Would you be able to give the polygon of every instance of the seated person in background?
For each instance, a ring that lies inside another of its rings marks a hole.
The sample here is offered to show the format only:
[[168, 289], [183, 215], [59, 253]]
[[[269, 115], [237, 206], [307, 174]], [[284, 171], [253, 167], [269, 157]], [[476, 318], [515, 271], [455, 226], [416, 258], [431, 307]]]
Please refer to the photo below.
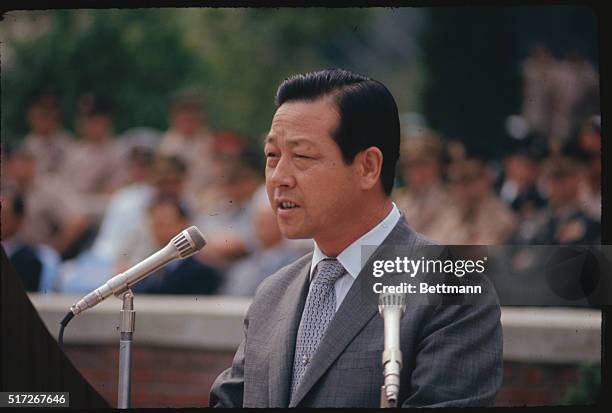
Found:
[[63, 129], [61, 119], [61, 110], [57, 95], [52, 90], [46, 90], [34, 97], [31, 101], [30, 106], [27, 112], [27, 122], [31, 131], [24, 139], [24, 145], [30, 152], [36, 161], [37, 171], [44, 175], [49, 174], [56, 174], [68, 155], [72, 150], [74, 143], [74, 137], [69, 133]]
[[308, 252], [312, 245], [312, 241], [304, 243], [303, 240], [289, 240], [284, 238], [281, 233], [273, 210], [266, 195], [265, 191], [261, 192], [261, 196], [256, 196], [254, 200], [252, 223], [254, 236], [257, 243], [257, 249], [249, 256], [238, 261], [229, 267], [219, 294], [237, 296], [253, 296], [258, 286], [265, 278]]
[[201, 252], [203, 259], [207, 262], [220, 268], [224, 268], [236, 259], [254, 251], [255, 243], [251, 225], [253, 197], [261, 182], [259, 166], [255, 155], [243, 152], [240, 157], [230, 157], [224, 159], [215, 194], [209, 198], [209, 203], [204, 211], [200, 211], [196, 224], [203, 233], [207, 241], [207, 245]]
[[75, 259], [64, 263], [61, 269], [61, 291], [75, 293], [87, 292], [108, 280], [109, 276], [131, 267], [148, 256], [153, 248], [152, 237], [146, 222], [148, 205], [157, 194], [178, 197], [187, 204], [186, 195], [183, 190], [186, 166], [179, 158], [161, 156], [154, 160], [152, 150], [138, 147], [131, 152], [130, 170], [132, 183], [114, 194], [100, 226], [98, 234], [91, 248]]
[[69, 152], [65, 162], [59, 170], [59, 176], [65, 184], [70, 185], [78, 195], [84, 210], [88, 211], [97, 222], [103, 214], [110, 196], [125, 180], [126, 175], [125, 164], [121, 156], [120, 147], [113, 136], [113, 126], [112, 107], [110, 103], [92, 95], [85, 95], [80, 100], [80, 112], [77, 119], [80, 140], [76, 142], [73, 149]]
[[[195, 255], [187, 258], [173, 261], [148, 276], [135, 285], [132, 289], [135, 293], [166, 294], [212, 294], [216, 292], [221, 280], [219, 274], [212, 268], [198, 260]], [[153, 238], [154, 248], [149, 252], [151, 254], [163, 247], [176, 235], [189, 226], [190, 219], [188, 211], [176, 198], [169, 196], [160, 196], [153, 200], [148, 209], [147, 223]]]
[[591, 155], [586, 159], [584, 161], [586, 172], [585, 181], [581, 188], [580, 195], [580, 202], [584, 211], [589, 215], [589, 217], [601, 223], [602, 207], [602, 189], [601, 185], [602, 171], [602, 163], [601, 154], [597, 155]]
[[602, 213], [601, 206], [602, 202], [601, 179], [602, 175], [601, 144], [602, 140], [601, 133], [601, 116], [590, 116], [582, 125], [578, 133], [576, 145], [582, 161], [585, 165], [586, 169], [585, 183], [581, 186], [580, 200], [583, 210], [593, 219], [600, 222]]
[[140, 223], [144, 223], [144, 212], [155, 190], [153, 184], [154, 150], [145, 146], [133, 146], [128, 152], [128, 184], [113, 194], [104, 215], [99, 231], [91, 249], [92, 253], [100, 257], [107, 258], [114, 261], [117, 257], [120, 238], [124, 238], [126, 233], [137, 227]]
[[177, 156], [185, 162], [189, 170], [186, 186], [188, 191], [196, 196], [206, 191], [213, 181], [211, 166], [212, 160], [213, 142], [206, 123], [205, 102], [203, 96], [194, 90], [177, 93], [171, 104], [169, 118], [170, 127], [162, 137], [158, 147], [158, 153], [167, 156]]
[[[232, 162], [240, 157], [245, 148], [244, 140], [236, 133], [229, 131], [217, 131], [211, 135], [211, 159], [205, 160], [207, 171], [209, 175], [207, 183], [202, 188], [196, 189], [192, 185], [188, 185], [188, 190], [194, 193], [194, 200], [198, 203], [194, 205], [194, 212], [208, 211], [211, 207], [216, 207], [223, 192], [223, 187], [229, 172], [228, 167]], [[200, 181], [203, 183], [207, 181]]]
[[23, 224], [25, 210], [23, 198], [17, 193], [4, 192], [0, 196], [1, 209], [0, 210], [0, 219], [1, 223], [0, 230], [2, 245], [11, 263], [20, 277], [26, 291], [38, 291], [42, 272], [42, 263], [34, 247], [25, 242], [20, 235], [20, 230]]
[[601, 224], [589, 216], [582, 207], [580, 201], [580, 192], [583, 181], [582, 171], [578, 162], [568, 157], [556, 156], [545, 161], [543, 168], [543, 177], [549, 201], [549, 207], [540, 214], [535, 220], [536, 231], [532, 238], [525, 240], [535, 244], [569, 244], [582, 245], [597, 244], [601, 242]]
[[23, 223], [22, 235], [25, 242], [32, 244], [46, 244], [52, 247], [61, 255], [67, 258], [68, 251], [78, 249], [80, 241], [90, 226], [90, 220], [78, 204], [76, 194], [67, 188], [54, 177], [36, 173], [36, 159], [29, 150], [22, 147], [13, 149], [5, 149], [4, 160], [2, 164], [2, 188], [11, 188], [22, 195], [25, 203], [25, 217]]
[[406, 137], [402, 142], [401, 165], [402, 174], [407, 183], [406, 187], [398, 189], [394, 195], [398, 207], [405, 215], [407, 221], [412, 228], [437, 241], [444, 242], [444, 234], [439, 232], [440, 220], [448, 211], [450, 201], [448, 193], [442, 181], [443, 144], [440, 138], [431, 131], [425, 131], [418, 135]]
[[503, 179], [500, 183], [499, 190], [500, 199], [509, 206], [518, 216], [520, 220], [532, 218], [536, 213], [546, 206], [546, 201], [537, 184], [539, 173], [539, 166], [540, 162], [545, 155], [545, 149], [537, 147], [537, 143], [542, 140], [539, 135], [534, 134], [514, 143], [514, 147], [510, 154], [503, 159]]
[[444, 222], [440, 230], [445, 236], [445, 242], [449, 244], [492, 245], [504, 243], [512, 233], [517, 219], [512, 212], [494, 193], [492, 187], [492, 177], [488, 172], [483, 162], [474, 157], [452, 163], [448, 170], [451, 193], [454, 204], [454, 208], [444, 215]]
[[147, 224], [147, 209], [153, 199], [159, 196], [164, 196], [176, 198], [190, 210], [193, 210], [194, 201], [191, 193], [186, 192], [185, 188], [188, 171], [188, 167], [178, 156], [158, 156], [155, 160], [152, 177], [152, 185], [146, 196], [141, 199], [137, 209], [131, 213], [134, 221], [129, 223], [127, 227], [123, 229], [120, 239], [114, 240], [117, 242], [115, 267], [117, 271], [123, 271], [139, 262], [150, 254], [155, 245], [150, 228]]

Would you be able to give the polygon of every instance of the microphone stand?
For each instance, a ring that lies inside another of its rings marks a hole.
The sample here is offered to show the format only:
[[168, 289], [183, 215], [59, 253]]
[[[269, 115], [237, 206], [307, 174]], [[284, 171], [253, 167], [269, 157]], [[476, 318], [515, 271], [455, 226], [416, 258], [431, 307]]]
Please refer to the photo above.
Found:
[[397, 294], [382, 294], [379, 299], [379, 311], [384, 321], [384, 350], [382, 354], [382, 361], [384, 381], [381, 387], [380, 408], [390, 408], [397, 407], [398, 403], [400, 388], [400, 374], [402, 367], [402, 354], [400, 348], [400, 321], [403, 316], [406, 306], [405, 302], [406, 298], [405, 295]]
[[124, 409], [129, 408], [131, 387], [131, 351], [135, 322], [135, 313], [133, 300], [134, 296], [129, 287], [156, 270], [162, 267], [177, 258], [187, 258], [203, 248], [206, 243], [201, 233], [197, 227], [191, 226], [177, 235], [163, 248], [134, 266], [110, 279], [104, 284], [88, 294], [74, 304], [66, 315], [60, 322], [60, 328], [58, 336], [58, 342], [61, 348], [63, 344], [63, 337], [64, 329], [71, 319], [85, 310], [94, 306], [112, 295], [123, 298], [123, 304], [121, 312], [120, 333], [120, 343], [118, 389], [118, 409]]
[[380, 408], [390, 408], [397, 407], [400, 388], [400, 372], [402, 368], [402, 354], [399, 345], [399, 322], [402, 315], [402, 311], [398, 306], [385, 309], [388, 313], [386, 322], [389, 322], [391, 328], [385, 329], [385, 336], [386, 348], [383, 352], [382, 357], [382, 361], [384, 373], [384, 383], [381, 387], [381, 391]]
[[121, 313], [120, 332], [120, 343], [118, 383], [118, 402], [117, 407], [120, 409], [126, 409], [130, 407], [131, 383], [131, 352], [135, 322], [135, 313], [133, 301], [134, 296], [129, 288], [122, 296], [123, 302]]

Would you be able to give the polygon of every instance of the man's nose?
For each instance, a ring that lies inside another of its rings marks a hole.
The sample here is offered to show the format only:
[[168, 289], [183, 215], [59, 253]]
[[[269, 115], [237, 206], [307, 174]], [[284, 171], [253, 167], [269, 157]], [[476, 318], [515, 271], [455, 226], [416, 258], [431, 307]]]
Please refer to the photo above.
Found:
[[266, 178], [272, 186], [277, 187], [287, 187], [292, 188], [295, 184], [295, 177], [293, 169], [291, 165], [288, 157], [281, 156], [277, 164], [274, 168], [269, 171]]

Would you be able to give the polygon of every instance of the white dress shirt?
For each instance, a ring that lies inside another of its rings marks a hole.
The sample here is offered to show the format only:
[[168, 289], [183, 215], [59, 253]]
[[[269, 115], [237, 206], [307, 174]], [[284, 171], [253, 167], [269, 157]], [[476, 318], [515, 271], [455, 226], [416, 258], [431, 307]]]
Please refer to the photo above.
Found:
[[[336, 258], [342, 265], [347, 272], [337, 280], [334, 285], [336, 300], [336, 312], [362, 269], [362, 263], [366, 263], [370, 256], [365, 256], [362, 262], [362, 246], [379, 246], [389, 234], [399, 221], [401, 214], [394, 202], [393, 206], [389, 214], [378, 224], [368, 232], [344, 249]], [[310, 274], [311, 281], [315, 270], [319, 262], [326, 258], [330, 258], [323, 253], [315, 241]], [[374, 249], [363, 249], [372, 253]]]

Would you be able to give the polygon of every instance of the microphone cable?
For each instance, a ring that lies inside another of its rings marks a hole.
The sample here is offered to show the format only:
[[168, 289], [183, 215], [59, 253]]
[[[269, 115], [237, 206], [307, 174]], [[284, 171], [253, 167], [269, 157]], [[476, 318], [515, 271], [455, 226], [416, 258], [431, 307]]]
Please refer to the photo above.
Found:
[[59, 347], [63, 350], [63, 339], [64, 329], [74, 316], [74, 313], [71, 311], [69, 311], [60, 323], [60, 327], [59, 331], [58, 340]]

